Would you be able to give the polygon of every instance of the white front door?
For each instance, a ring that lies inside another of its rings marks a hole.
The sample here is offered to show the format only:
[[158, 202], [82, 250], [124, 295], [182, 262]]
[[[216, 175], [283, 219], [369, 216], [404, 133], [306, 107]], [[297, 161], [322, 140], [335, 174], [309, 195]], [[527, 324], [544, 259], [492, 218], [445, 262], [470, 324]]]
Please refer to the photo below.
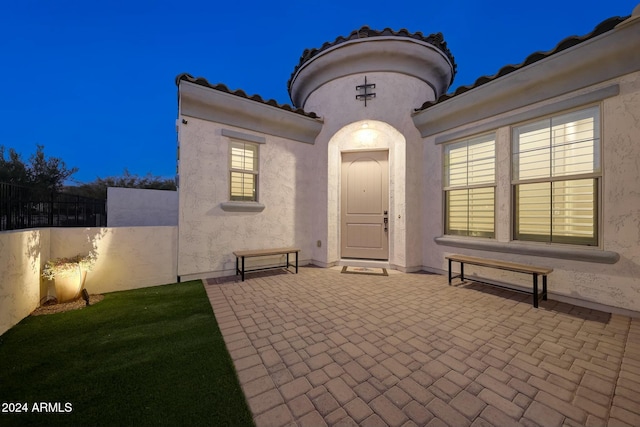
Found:
[[341, 257], [387, 260], [389, 256], [388, 227], [389, 194], [388, 169], [388, 151], [373, 151], [371, 152], [354, 152], [342, 154], [341, 193]]

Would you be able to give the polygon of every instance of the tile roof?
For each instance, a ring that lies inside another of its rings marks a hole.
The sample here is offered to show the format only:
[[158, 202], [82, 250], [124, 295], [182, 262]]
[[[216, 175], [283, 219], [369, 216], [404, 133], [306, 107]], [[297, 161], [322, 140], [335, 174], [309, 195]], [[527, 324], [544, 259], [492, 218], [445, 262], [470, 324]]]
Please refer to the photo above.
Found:
[[606, 20], [597, 25], [593, 31], [583, 36], [570, 36], [564, 39], [557, 44], [554, 49], [544, 52], [539, 51], [531, 54], [521, 63], [516, 65], [507, 65], [503, 67], [495, 74], [491, 76], [483, 76], [478, 78], [473, 84], [459, 87], [452, 93], [444, 94], [434, 101], [427, 101], [419, 108], [415, 109], [416, 112], [421, 111], [483, 85], [515, 71], [558, 53], [609, 31], [629, 17], [613, 17]]
[[323, 51], [340, 44], [350, 41], [364, 38], [383, 37], [404, 37], [414, 39], [428, 43], [437, 48], [445, 54], [453, 66], [453, 71], [450, 84], [452, 83], [455, 76], [457, 67], [453, 56], [448, 48], [443, 36], [440, 32], [424, 36], [422, 32], [411, 33], [405, 29], [401, 29], [397, 31], [387, 28], [380, 31], [371, 29], [367, 26], [364, 26], [359, 29], [352, 32], [347, 37], [339, 36], [332, 42], [325, 42], [319, 49], [305, 49], [301, 56], [298, 64], [294, 69], [288, 82], [287, 86], [290, 91], [293, 78], [300, 68], [307, 62]]
[[320, 118], [313, 112], [307, 112], [300, 108], [295, 108], [287, 104], [279, 104], [275, 99], [264, 100], [261, 96], [256, 94], [249, 96], [242, 90], [238, 90], [232, 91], [225, 85], [221, 83], [215, 84], [209, 83], [207, 79], [203, 77], [194, 77], [187, 73], [182, 73], [177, 76], [175, 80], [176, 85], [179, 86], [180, 81], [185, 81], [209, 88], [244, 98], [268, 105], [287, 111], [302, 115], [311, 118]]

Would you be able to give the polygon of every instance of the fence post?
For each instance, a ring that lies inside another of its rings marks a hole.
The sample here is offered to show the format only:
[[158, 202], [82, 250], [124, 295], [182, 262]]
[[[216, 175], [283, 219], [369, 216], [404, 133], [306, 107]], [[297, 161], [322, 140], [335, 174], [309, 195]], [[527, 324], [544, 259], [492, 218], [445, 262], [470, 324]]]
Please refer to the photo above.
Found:
[[55, 193], [51, 191], [50, 196], [50, 207], [49, 211], [48, 220], [49, 226], [53, 226], [53, 215], [54, 201], [54, 197]]

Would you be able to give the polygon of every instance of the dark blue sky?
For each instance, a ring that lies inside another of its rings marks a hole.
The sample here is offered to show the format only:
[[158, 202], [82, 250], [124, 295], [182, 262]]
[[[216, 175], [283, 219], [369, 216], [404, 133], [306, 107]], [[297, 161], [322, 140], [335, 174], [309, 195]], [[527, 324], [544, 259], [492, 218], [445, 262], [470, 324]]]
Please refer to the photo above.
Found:
[[125, 168], [137, 175], [151, 174], [170, 177], [175, 174], [177, 94], [174, 78], [183, 72], [207, 78], [211, 83], [224, 83], [232, 90], [239, 89], [290, 104], [286, 84], [304, 49], [314, 48], [361, 27], [402, 29], [428, 34], [442, 31], [459, 69], [451, 90], [474, 82], [479, 76], [495, 74], [503, 65], [520, 63], [532, 52], [549, 50], [567, 36], [588, 34], [598, 23], [610, 17], [630, 15], [638, 0], [539, 0], [535, 2], [502, 1], [482, 2], [457, 0], [431, 1], [304, 2], [279, 0], [247, 2], [189, 1], [112, 1], [24, 0], [5, 2], [0, 9], [0, 145], [18, 150], [26, 159], [41, 143], [47, 155], [63, 158], [68, 166], [81, 169], [73, 178], [83, 182], [122, 173]]

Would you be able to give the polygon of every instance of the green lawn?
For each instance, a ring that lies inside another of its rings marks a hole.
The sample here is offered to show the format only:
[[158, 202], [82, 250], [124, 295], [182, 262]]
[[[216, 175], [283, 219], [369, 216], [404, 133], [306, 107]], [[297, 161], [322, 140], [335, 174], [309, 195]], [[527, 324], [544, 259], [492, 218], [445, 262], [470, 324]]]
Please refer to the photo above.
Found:
[[[104, 300], [92, 306], [71, 312], [27, 318], [0, 337], [0, 425], [146, 426], [207, 426], [253, 426], [252, 418], [201, 281], [189, 282], [106, 294]], [[11, 403], [27, 404], [28, 413], [7, 414]], [[33, 408], [42, 404], [57, 412], [36, 413]]]

